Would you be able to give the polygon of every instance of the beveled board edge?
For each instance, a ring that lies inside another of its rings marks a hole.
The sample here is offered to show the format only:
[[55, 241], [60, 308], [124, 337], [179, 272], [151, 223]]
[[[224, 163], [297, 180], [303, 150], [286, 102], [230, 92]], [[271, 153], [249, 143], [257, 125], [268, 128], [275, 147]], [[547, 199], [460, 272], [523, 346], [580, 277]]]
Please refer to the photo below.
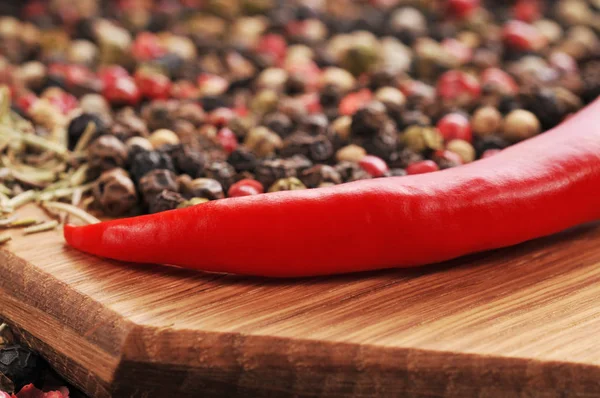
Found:
[[397, 396], [551, 396], [558, 394], [585, 397], [600, 396], [600, 367], [566, 362], [545, 362], [523, 358], [491, 357], [470, 354], [287, 338], [152, 327], [135, 324], [7, 250], [0, 250], [0, 315], [21, 330], [26, 340], [46, 357], [59, 373], [92, 397], [169, 396], [176, 392], [178, 397], [210, 397], [313, 396], [336, 397]]

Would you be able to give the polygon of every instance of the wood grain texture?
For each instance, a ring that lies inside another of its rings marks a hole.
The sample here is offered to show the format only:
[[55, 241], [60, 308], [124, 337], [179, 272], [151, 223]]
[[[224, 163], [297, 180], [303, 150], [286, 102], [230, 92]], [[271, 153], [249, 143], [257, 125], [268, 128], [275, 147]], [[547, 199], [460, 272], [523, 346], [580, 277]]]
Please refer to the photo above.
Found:
[[[302, 396], [351, 397], [383, 396], [518, 397], [599, 397], [600, 389], [600, 225], [590, 225], [515, 247], [415, 270], [394, 270], [357, 275], [280, 281], [192, 272], [171, 267], [128, 265], [87, 256], [65, 246], [61, 234], [55, 231], [29, 236], [16, 235], [0, 253], [0, 315], [23, 330], [24, 337], [42, 352], [68, 379], [94, 397], [230, 396], [257, 397]], [[38, 212], [30, 207], [21, 214]]]

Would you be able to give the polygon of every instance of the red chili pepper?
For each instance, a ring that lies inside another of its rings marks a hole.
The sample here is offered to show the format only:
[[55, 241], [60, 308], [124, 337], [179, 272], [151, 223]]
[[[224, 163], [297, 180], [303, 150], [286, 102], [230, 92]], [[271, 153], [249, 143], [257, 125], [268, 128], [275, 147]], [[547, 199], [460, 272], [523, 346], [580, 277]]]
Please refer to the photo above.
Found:
[[458, 167], [421, 175], [363, 180], [327, 188], [279, 192], [213, 201], [183, 209], [77, 227], [66, 225], [64, 231], [66, 240], [73, 247], [92, 254], [130, 262], [172, 264], [201, 270], [280, 277], [290, 277], [344, 273], [394, 267], [410, 267], [447, 260], [471, 253], [513, 245], [600, 218], [600, 99], [551, 131], [505, 149], [497, 155]]

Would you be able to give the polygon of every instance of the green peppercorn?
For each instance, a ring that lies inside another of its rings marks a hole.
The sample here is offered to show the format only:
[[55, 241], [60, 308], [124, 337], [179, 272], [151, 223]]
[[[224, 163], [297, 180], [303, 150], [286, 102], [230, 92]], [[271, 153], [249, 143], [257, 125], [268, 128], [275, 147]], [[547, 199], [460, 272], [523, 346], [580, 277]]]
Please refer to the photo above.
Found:
[[285, 191], [296, 190], [302, 190], [307, 188], [298, 178], [294, 177], [288, 177], [290, 178], [285, 178], [277, 180], [269, 189], [269, 192]]
[[415, 125], [407, 128], [401, 136], [401, 142], [408, 148], [415, 152], [423, 152], [427, 150], [438, 150], [443, 148], [443, 138], [439, 131], [436, 128], [419, 126]]

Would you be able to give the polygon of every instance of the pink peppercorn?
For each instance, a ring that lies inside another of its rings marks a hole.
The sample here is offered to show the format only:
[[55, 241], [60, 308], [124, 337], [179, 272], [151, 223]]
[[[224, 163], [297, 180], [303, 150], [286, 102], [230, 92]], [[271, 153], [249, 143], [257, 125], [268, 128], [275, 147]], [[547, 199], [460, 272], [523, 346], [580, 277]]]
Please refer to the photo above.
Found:
[[72, 95], [68, 93], [64, 92], [60, 92], [55, 95], [48, 97], [49, 102], [51, 103], [61, 111], [61, 113], [66, 114], [78, 106], [78, 100]]
[[238, 141], [236, 136], [230, 128], [224, 127], [219, 130], [217, 134], [217, 139], [226, 152], [229, 153], [233, 152], [238, 146]]
[[257, 53], [266, 57], [270, 61], [275, 64], [280, 64], [285, 57], [287, 50], [287, 44], [285, 39], [281, 35], [272, 33], [270, 34], [266, 34], [261, 37], [255, 49]]
[[105, 86], [112, 85], [114, 81], [121, 77], [128, 77], [129, 73], [126, 69], [119, 65], [109, 65], [111, 66], [101, 67], [97, 74]]
[[533, 51], [541, 49], [546, 44], [546, 40], [542, 34], [534, 26], [522, 21], [516, 20], [511, 20], [505, 24], [502, 33], [503, 40], [506, 46], [519, 51]]
[[228, 108], [217, 108], [208, 115], [207, 122], [217, 127], [222, 127], [227, 126], [229, 122], [235, 115], [232, 109]]
[[473, 100], [479, 97], [481, 93], [481, 87], [478, 79], [474, 76], [464, 72], [456, 70], [453, 70], [446, 72], [439, 77], [436, 88], [437, 89], [437, 93], [443, 100], [456, 100], [464, 98], [466, 99]]
[[371, 100], [373, 96], [371, 91], [367, 89], [362, 89], [362, 90], [348, 94], [341, 99], [339, 106], [339, 113], [342, 115], [352, 115], [359, 109], [365, 105]]
[[441, 118], [438, 123], [437, 127], [445, 141], [450, 141], [454, 139], [460, 139], [468, 142], [472, 142], [472, 134], [470, 122], [467, 117], [460, 113], [450, 113]]
[[198, 88], [194, 84], [189, 81], [185, 80], [181, 80], [172, 84], [170, 90], [170, 96], [177, 99], [193, 99], [198, 97], [199, 93]]
[[17, 105], [23, 112], [28, 113], [32, 105], [40, 99], [34, 94], [32, 93], [25, 93], [17, 98], [16, 103]]
[[491, 87], [495, 87], [501, 92], [507, 94], [518, 94], [519, 88], [515, 80], [506, 72], [498, 68], [491, 67], [484, 70], [481, 75], [481, 82], [482, 86]]
[[121, 105], [136, 105], [141, 99], [141, 93], [133, 78], [129, 76], [118, 77], [113, 81], [107, 79], [110, 83], [105, 85], [102, 95], [112, 104]]
[[159, 73], [148, 73], [140, 70], [136, 72], [135, 77], [136, 83], [144, 97], [151, 99], [168, 99], [171, 94], [171, 87], [172, 83], [168, 77]]
[[460, 41], [453, 38], [445, 38], [441, 43], [442, 48], [449, 54], [455, 58], [461, 64], [466, 64], [471, 60], [473, 53], [472, 49], [468, 47]]
[[390, 170], [384, 160], [376, 156], [370, 155], [366, 155], [358, 162], [360, 167], [370, 174], [373, 177], [382, 177]]
[[447, 5], [450, 13], [454, 16], [461, 19], [469, 17], [480, 5], [480, 0], [448, 0]]
[[407, 167], [406, 171], [408, 175], [421, 174], [438, 171], [439, 169], [438, 165], [434, 161], [430, 160], [424, 160], [412, 164]]
[[255, 180], [249, 179], [242, 179], [231, 186], [228, 191], [228, 197], [237, 197], [255, 195], [260, 194], [264, 192], [264, 188], [261, 183]]
[[515, 19], [530, 23], [536, 21], [541, 17], [540, 2], [537, 0], [517, 0], [517, 1], [513, 8], [513, 12]]
[[137, 60], [142, 61], [146, 61], [155, 59], [167, 53], [166, 51], [160, 43], [158, 36], [150, 32], [142, 32], [137, 35], [134, 42], [132, 46], [131, 51], [133, 55]]

